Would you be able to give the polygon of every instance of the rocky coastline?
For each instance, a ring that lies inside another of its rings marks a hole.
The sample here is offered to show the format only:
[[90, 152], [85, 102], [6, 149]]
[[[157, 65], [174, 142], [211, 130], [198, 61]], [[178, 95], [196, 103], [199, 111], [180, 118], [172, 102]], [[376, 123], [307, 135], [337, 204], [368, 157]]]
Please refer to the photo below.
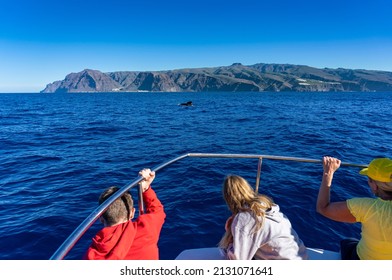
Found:
[[309, 92], [347, 92], [392, 91], [392, 72], [360, 69], [326, 68], [316, 68], [303, 65], [281, 64], [266, 64], [262, 63], [246, 66], [239, 63], [235, 63], [229, 66], [225, 66], [205, 68], [196, 68], [160, 71], [122, 71], [105, 73], [98, 70], [86, 69], [80, 72], [68, 74], [64, 80], [56, 81], [49, 84], [40, 93], [50, 93], [63, 92], [67, 93], [78, 92], [235, 92], [248, 91], [261, 92], [266, 91], [273, 92], [286, 91]]

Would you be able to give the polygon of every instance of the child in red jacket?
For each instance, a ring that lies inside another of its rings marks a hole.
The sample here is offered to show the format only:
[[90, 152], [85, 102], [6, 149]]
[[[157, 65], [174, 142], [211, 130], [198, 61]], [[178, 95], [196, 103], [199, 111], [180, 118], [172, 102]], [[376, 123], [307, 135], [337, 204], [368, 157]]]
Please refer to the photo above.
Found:
[[[122, 196], [113, 202], [100, 218], [105, 227], [97, 233], [86, 253], [83, 259], [98, 259], [145, 260], [159, 260], [158, 242], [160, 233], [166, 216], [162, 205], [153, 189], [151, 188], [151, 184], [155, 177], [155, 173], [148, 169], [144, 169], [138, 173], [145, 179], [141, 182], [143, 193], [143, 199], [146, 210], [145, 214], [141, 215], [133, 221], [135, 211], [131, 195], [127, 192]], [[101, 204], [114, 193], [120, 189], [116, 187], [110, 187], [102, 193], [99, 199], [99, 204]]]

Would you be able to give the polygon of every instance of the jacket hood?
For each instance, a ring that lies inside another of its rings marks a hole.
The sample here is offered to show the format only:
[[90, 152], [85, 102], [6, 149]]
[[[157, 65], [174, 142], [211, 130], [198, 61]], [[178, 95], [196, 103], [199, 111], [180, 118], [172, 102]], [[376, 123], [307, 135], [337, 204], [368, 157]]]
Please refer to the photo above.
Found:
[[279, 205], [273, 205], [270, 210], [269, 210], [265, 212], [266, 216], [265, 217], [269, 219], [278, 223], [282, 221], [284, 217], [282, 213], [281, 214]]
[[136, 234], [135, 225], [130, 221], [114, 226], [110, 227], [106, 227], [99, 231], [92, 241], [92, 245], [87, 252], [86, 259], [124, 259], [129, 250], [133, 243]]

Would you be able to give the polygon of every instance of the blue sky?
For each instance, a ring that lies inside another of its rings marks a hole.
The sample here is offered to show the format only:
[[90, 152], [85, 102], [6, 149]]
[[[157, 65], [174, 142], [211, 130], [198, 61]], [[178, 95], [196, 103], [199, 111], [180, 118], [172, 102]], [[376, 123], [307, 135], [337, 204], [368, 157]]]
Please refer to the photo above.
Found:
[[248, 66], [257, 63], [285, 63], [307, 65], [315, 67], [366, 69], [392, 71], [392, 0], [246, 0], [236, 1], [228, 0], [166, 1], [148, 0], [30, 0], [0, 0], [0, 92], [38, 92], [51, 82], [64, 79], [67, 74], [89, 68], [104, 72], [128, 70], [133, 71], [162, 70], [230, 65], [236, 61]]

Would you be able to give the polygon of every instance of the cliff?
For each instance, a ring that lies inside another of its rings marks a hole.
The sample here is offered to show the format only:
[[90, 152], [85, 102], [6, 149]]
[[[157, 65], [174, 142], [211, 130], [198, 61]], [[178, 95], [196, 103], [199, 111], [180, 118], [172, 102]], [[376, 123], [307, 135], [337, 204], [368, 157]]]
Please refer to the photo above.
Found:
[[67, 75], [64, 80], [50, 83], [41, 92], [45, 93], [64, 92], [116, 92], [121, 91], [125, 92], [144, 91], [171, 92], [188, 92], [223, 91], [231, 92], [240, 91], [346, 91], [392, 91], [392, 72], [355, 69], [342, 69], [317, 68], [301, 65], [279, 64], [258, 64], [247, 66], [238, 63], [229, 66], [185, 69], [162, 71], [127, 71], [104, 73], [100, 71], [87, 69], [80, 72]]

